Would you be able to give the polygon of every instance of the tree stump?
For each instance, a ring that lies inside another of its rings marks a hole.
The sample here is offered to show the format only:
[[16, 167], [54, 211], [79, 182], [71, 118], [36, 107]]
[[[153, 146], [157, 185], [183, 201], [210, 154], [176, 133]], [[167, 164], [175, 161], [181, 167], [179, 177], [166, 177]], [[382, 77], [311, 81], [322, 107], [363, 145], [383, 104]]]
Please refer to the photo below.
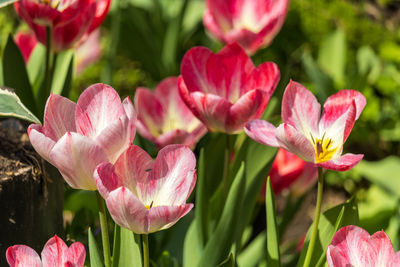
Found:
[[0, 227], [0, 267], [8, 266], [5, 255], [7, 247], [17, 244], [24, 244], [31, 247], [36, 250], [39, 256], [44, 245], [48, 239], [56, 234], [63, 238], [63, 220], [62, 213], [63, 209], [64, 185], [62, 178], [56, 169], [45, 161], [35, 152], [30, 143], [27, 133], [27, 123], [14, 119], [5, 119], [0, 121]]

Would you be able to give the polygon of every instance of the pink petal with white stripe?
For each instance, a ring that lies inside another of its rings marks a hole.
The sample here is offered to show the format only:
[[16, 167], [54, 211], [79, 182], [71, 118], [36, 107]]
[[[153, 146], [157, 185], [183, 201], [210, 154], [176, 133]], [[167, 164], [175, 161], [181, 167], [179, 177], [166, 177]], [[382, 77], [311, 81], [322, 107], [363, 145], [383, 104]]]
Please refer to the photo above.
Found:
[[44, 266], [63, 266], [67, 259], [66, 255], [68, 250], [68, 246], [66, 245], [64, 241], [57, 236], [55, 236], [48, 240], [43, 249], [41, 253], [42, 261]]
[[39, 255], [31, 248], [25, 245], [15, 245], [9, 247], [6, 252], [6, 258], [8, 263], [10, 267], [42, 267], [42, 264]]
[[149, 223], [149, 227], [148, 232], [150, 233], [169, 228], [176, 223], [179, 219], [185, 215], [193, 208], [193, 204], [184, 204], [177, 206], [159, 206], [150, 208], [148, 216]]
[[334, 160], [330, 160], [326, 162], [320, 163], [317, 165], [320, 167], [332, 170], [341, 171], [346, 171], [351, 169], [361, 161], [364, 155], [362, 154], [352, 154], [348, 153], [348, 154], [343, 155], [338, 158]]
[[166, 206], [168, 205], [175, 206], [184, 204], [194, 188], [196, 181], [196, 174], [195, 169], [196, 163], [196, 159], [192, 151], [188, 147], [181, 145], [169, 145], [160, 150], [154, 163], [154, 166], [151, 172], [147, 186], [147, 203], [152, 200], [155, 206]]
[[254, 140], [262, 144], [275, 147], [279, 147], [280, 145], [276, 138], [275, 131], [276, 133], [276, 127], [268, 122], [259, 119], [255, 119], [247, 123], [244, 129], [247, 135]]
[[109, 193], [113, 191], [122, 186], [123, 186], [121, 181], [119, 179], [115, 172], [115, 168], [114, 165], [108, 162], [104, 162], [104, 163], [99, 164], [96, 168], [93, 175], [97, 188], [102, 197], [105, 199], [108, 197]]
[[148, 211], [142, 202], [128, 189], [124, 187], [119, 187], [119, 188], [111, 192], [106, 199], [106, 203], [109, 211], [113, 219], [117, 224], [130, 230], [138, 234], [147, 234], [149, 226], [147, 217]]
[[299, 131], [289, 124], [283, 123], [276, 130], [276, 138], [281, 147], [295, 154], [303, 160], [308, 161], [314, 162], [315, 158], [315, 152], [314, 148], [309, 139], [308, 139]]
[[160, 129], [164, 123], [165, 117], [167, 116], [167, 112], [161, 103], [157, 98], [150, 90], [143, 88], [137, 88], [135, 95], [135, 106], [138, 112], [138, 120], [154, 137], [160, 130]]
[[282, 105], [282, 119], [284, 123], [289, 124], [294, 127], [305, 136], [309, 136], [311, 134], [319, 133], [318, 123], [320, 119], [321, 107], [314, 95], [302, 85], [298, 83], [291, 80], [286, 88], [283, 96]]
[[125, 111], [118, 94], [112, 87], [104, 84], [94, 84], [87, 88], [80, 96], [77, 103], [76, 113], [75, 113], [77, 129], [78, 133], [88, 137], [95, 138], [113, 121], [125, 115], [126, 115]]
[[70, 133], [68, 132], [58, 141], [51, 151], [50, 156], [51, 161], [59, 170], [69, 185], [74, 188], [89, 190], [96, 190], [97, 188], [93, 177], [93, 173], [97, 165], [103, 162], [108, 162], [108, 158], [102, 149], [93, 140], [75, 133]]
[[275, 90], [280, 78], [280, 72], [277, 65], [272, 62], [266, 62], [253, 69], [251, 76], [251, 84], [249, 81], [249, 88], [259, 89], [265, 91], [267, 96], [267, 102]]
[[36, 124], [31, 124], [28, 128], [28, 135], [31, 143], [34, 148], [38, 154], [46, 160], [46, 161], [51, 162], [50, 158], [50, 154], [51, 150], [54, 146], [56, 143], [53, 139], [45, 135], [46, 130], [43, 126]]
[[162, 148], [170, 144], [182, 144], [188, 146], [193, 149], [198, 140], [205, 134], [207, 133], [207, 128], [206, 128], [201, 124], [192, 132], [190, 133], [179, 129], [167, 132], [154, 139], [154, 141], [157, 146], [157, 147]]
[[65, 260], [66, 264], [68, 264], [72, 267], [83, 267], [85, 262], [86, 252], [85, 248], [83, 244], [79, 242], [74, 242], [68, 249], [68, 250], [65, 255]]

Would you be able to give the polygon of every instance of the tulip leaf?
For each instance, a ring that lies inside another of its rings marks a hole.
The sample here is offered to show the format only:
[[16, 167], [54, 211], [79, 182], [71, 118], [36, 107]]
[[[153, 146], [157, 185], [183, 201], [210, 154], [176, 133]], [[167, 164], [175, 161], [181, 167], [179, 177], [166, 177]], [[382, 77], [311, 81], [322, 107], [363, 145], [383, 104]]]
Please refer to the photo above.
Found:
[[208, 213], [208, 203], [206, 183], [205, 169], [204, 148], [200, 149], [200, 154], [198, 168], [198, 174], [196, 192], [196, 200], [195, 217], [195, 221], [197, 224], [197, 231], [200, 244], [202, 248], [207, 241], [208, 225], [207, 215]]
[[268, 266], [274, 267], [276, 266], [280, 267], [280, 254], [279, 247], [278, 230], [276, 218], [276, 211], [275, 206], [274, 193], [272, 189], [269, 176], [268, 176], [266, 187], [266, 196], [265, 200], [266, 210], [267, 234], [267, 262]]
[[243, 162], [233, 182], [228, 194], [226, 202], [219, 221], [210, 239], [204, 249], [201, 256], [198, 266], [216, 266], [224, 260], [228, 255], [234, 242], [236, 241], [238, 222], [238, 215], [241, 214], [241, 206], [242, 208], [244, 194], [243, 189], [245, 185], [245, 165]]
[[52, 92], [59, 95], [63, 95], [64, 97], [68, 97], [70, 89], [72, 77], [73, 67], [73, 51], [69, 50], [68, 51], [62, 52], [57, 56], [57, 59], [52, 84]]
[[39, 89], [44, 78], [45, 66], [44, 62], [45, 58], [46, 48], [42, 44], [38, 43], [35, 47], [30, 56], [27, 65], [27, 70], [29, 77], [30, 83], [33, 87], [33, 91], [36, 97]]
[[[356, 204], [354, 198], [352, 198], [344, 203], [336, 206], [324, 212], [321, 216], [318, 228], [317, 240], [315, 246], [313, 254], [311, 259], [310, 266], [321, 266], [325, 263], [326, 253], [326, 249], [330, 244], [333, 237], [336, 232], [341, 228], [348, 225], [357, 225], [359, 220], [358, 213], [358, 209]], [[312, 230], [312, 224], [308, 231], [298, 263], [297, 267], [303, 266], [303, 264], [307, 250]]]
[[91, 228], [89, 228], [88, 231], [88, 240], [89, 248], [90, 262], [90, 266], [93, 267], [104, 267], [101, 257], [101, 255], [99, 251], [97, 246], [96, 241], [92, 233]]
[[132, 233], [130, 230], [126, 229], [115, 224], [113, 256], [112, 257], [113, 260], [112, 265], [114, 267], [119, 267], [130, 266], [134, 267], [138, 266], [139, 267], [143, 266], [141, 252], [141, 247], [140, 236]]
[[227, 259], [226, 259], [221, 263], [216, 266], [218, 267], [235, 267], [235, 262], [233, 256], [233, 255], [234, 254], [230, 253]]
[[24, 105], [21, 101], [16, 94], [6, 89], [0, 88], [0, 117], [13, 117], [39, 124], [41, 123], [39, 119], [27, 108]]
[[183, 266], [185, 267], [189, 267], [196, 266], [198, 263], [200, 259], [201, 247], [198, 239], [199, 235], [197, 232], [197, 224], [194, 220], [190, 226], [186, 234], [185, 238], [183, 252], [184, 250], [183, 257]]
[[12, 35], [9, 35], [6, 46], [4, 50], [3, 57], [3, 75], [4, 85], [8, 87], [13, 88], [18, 96], [22, 102], [33, 114], [37, 115], [37, 108], [35, 100], [28, 76], [23, 57], [18, 47], [15, 43], [13, 39]]
[[252, 241], [243, 251], [239, 254], [237, 259], [239, 266], [254, 267], [258, 266], [259, 263], [264, 259], [265, 259], [266, 243], [266, 233], [262, 232], [254, 239]]

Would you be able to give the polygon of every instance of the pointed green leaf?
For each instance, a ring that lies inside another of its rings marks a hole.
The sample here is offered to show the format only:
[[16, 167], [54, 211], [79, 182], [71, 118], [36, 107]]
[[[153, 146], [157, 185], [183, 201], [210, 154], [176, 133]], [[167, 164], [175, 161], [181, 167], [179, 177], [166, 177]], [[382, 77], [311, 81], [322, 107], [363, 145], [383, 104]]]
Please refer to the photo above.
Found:
[[265, 200], [266, 210], [267, 234], [267, 262], [268, 266], [275, 267], [275, 266], [280, 267], [280, 253], [279, 249], [278, 230], [277, 226], [276, 215], [274, 195], [271, 185], [269, 176], [267, 180], [266, 191], [266, 196]]
[[53, 93], [61, 95], [63, 91], [64, 85], [68, 77], [68, 74], [71, 75], [71, 65], [73, 62], [73, 51], [69, 50], [67, 51], [61, 52], [57, 57], [56, 65], [52, 83], [52, 91]]
[[98, 249], [95, 238], [94, 237], [90, 228], [88, 230], [88, 239], [89, 247], [90, 265], [92, 267], [104, 267], [102, 260], [101, 255]]
[[237, 259], [239, 266], [254, 267], [258, 266], [258, 265], [262, 260], [266, 258], [265, 255], [265, 251], [267, 250], [266, 245], [267, 241], [266, 240], [266, 235], [265, 231], [261, 233], [254, 239], [252, 241], [239, 255]]
[[0, 88], [0, 117], [13, 117], [39, 124], [41, 123], [40, 121], [29, 109], [25, 107], [16, 94], [6, 89]]
[[197, 224], [197, 232], [199, 236], [198, 239], [201, 246], [203, 247], [207, 240], [208, 226], [207, 213], [208, 215], [208, 199], [206, 189], [205, 165], [204, 152], [204, 148], [202, 148], [200, 152], [199, 162], [198, 167], [198, 174], [196, 192], [196, 200], [195, 217], [195, 221]]
[[38, 97], [37, 94], [43, 80], [44, 79], [45, 65], [44, 63], [45, 59], [46, 48], [42, 44], [38, 43], [35, 47], [30, 56], [27, 65], [27, 71], [29, 76], [30, 84], [32, 85], [35, 96]]
[[190, 226], [186, 234], [184, 243], [183, 264], [184, 267], [190, 267], [197, 266], [198, 263], [200, 259], [201, 247], [198, 239], [199, 235], [197, 232], [197, 224], [194, 220]]
[[37, 108], [32, 90], [25, 65], [25, 63], [21, 53], [19, 49], [15, 43], [11, 34], [10, 34], [8, 38], [6, 46], [3, 55], [3, 73], [4, 85], [8, 87], [13, 88], [18, 96], [22, 102], [33, 114], [37, 115]]
[[133, 234], [130, 230], [126, 229], [115, 224], [114, 242], [114, 246], [112, 260], [113, 258], [112, 267], [122, 267], [126, 266], [139, 267], [143, 267], [142, 261], [141, 248], [140, 235]]
[[230, 253], [227, 259], [226, 259], [221, 263], [216, 267], [235, 267], [235, 262], [233, 256], [233, 255], [234, 254]]
[[237, 237], [238, 214], [240, 214], [244, 195], [243, 189], [245, 185], [245, 164], [243, 163], [235, 178], [229, 191], [227, 199], [219, 222], [216, 228], [213, 232], [213, 234], [203, 251], [198, 266], [215, 266], [222, 262], [227, 256], [231, 248]]
[[[324, 212], [321, 216], [318, 228], [317, 240], [315, 246], [313, 254], [311, 259], [310, 266], [322, 266], [325, 262], [326, 250], [332, 239], [335, 233], [342, 227], [349, 225], [357, 225], [359, 220], [358, 215], [358, 209], [356, 204], [354, 198], [349, 200], [344, 203], [334, 207]], [[308, 231], [303, 247], [297, 267], [301, 267], [303, 264], [307, 250], [312, 230], [312, 224]]]

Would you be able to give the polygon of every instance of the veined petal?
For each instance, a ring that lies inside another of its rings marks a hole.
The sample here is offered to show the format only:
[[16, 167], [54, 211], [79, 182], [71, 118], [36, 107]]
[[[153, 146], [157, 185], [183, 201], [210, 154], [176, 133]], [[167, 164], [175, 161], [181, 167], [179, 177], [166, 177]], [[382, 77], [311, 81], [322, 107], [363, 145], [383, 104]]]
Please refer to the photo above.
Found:
[[28, 129], [28, 135], [31, 143], [34, 148], [38, 154], [46, 160], [46, 161], [51, 162], [50, 157], [50, 152], [56, 143], [54, 140], [44, 134], [45, 130], [43, 126], [36, 124], [31, 124]]
[[249, 88], [254, 89], [259, 89], [265, 91], [269, 99], [273, 93], [279, 81], [280, 77], [280, 72], [277, 65], [275, 63], [271, 62], [265, 62], [253, 70], [251, 76], [251, 84], [249, 81]]
[[138, 119], [148, 130], [155, 137], [159, 135], [163, 124], [167, 116], [167, 112], [161, 103], [153, 93], [149, 89], [141, 88], [137, 88], [135, 95], [135, 106], [138, 112]]
[[150, 202], [153, 202], [154, 206], [175, 206], [184, 204], [194, 188], [196, 180], [196, 174], [195, 170], [196, 164], [196, 159], [192, 151], [188, 147], [181, 145], [169, 145], [160, 150], [154, 163], [154, 166], [150, 173], [149, 180], [147, 186], [147, 194], [146, 205], [150, 205]]
[[104, 84], [94, 84], [87, 88], [80, 96], [77, 103], [76, 114], [75, 112], [77, 131], [81, 134], [88, 137], [95, 138], [112, 122], [125, 115], [126, 115], [125, 111], [118, 94], [112, 87]]
[[53, 148], [50, 154], [51, 161], [59, 170], [68, 184], [72, 187], [78, 189], [93, 190], [97, 189], [93, 176], [93, 173], [97, 165], [103, 162], [108, 162], [108, 158], [100, 147], [93, 140], [75, 133], [71, 133], [67, 132], [56, 144]]
[[128, 138], [130, 141], [132, 143], [135, 137], [136, 131], [136, 129], [137, 115], [133, 105], [129, 97], [126, 97], [122, 103], [124, 109], [127, 116], [129, 120], [130, 125], [128, 129], [125, 130], [127, 130], [129, 134], [129, 138]]
[[67, 264], [69, 264], [73, 267], [83, 267], [85, 262], [86, 252], [85, 248], [83, 244], [79, 242], [74, 242], [68, 249], [68, 250], [65, 255], [65, 259]]
[[375, 265], [378, 266], [387, 266], [388, 264], [391, 260], [394, 255], [394, 252], [393, 247], [391, 241], [384, 231], [380, 231], [375, 233], [370, 237], [370, 238], [369, 242], [373, 248], [377, 253], [375, 260]]
[[142, 202], [131, 192], [126, 187], [120, 187], [110, 193], [106, 200], [107, 207], [113, 219], [117, 224], [130, 230], [138, 234], [147, 234], [148, 224], [148, 211]]
[[216, 131], [220, 131], [224, 132], [226, 131], [225, 127], [230, 108], [233, 107], [231, 103], [225, 99], [219, 96], [210, 94], [206, 94], [199, 92], [195, 92], [190, 94], [191, 100], [193, 105], [192, 109], [199, 119], [206, 125], [209, 130]]
[[45, 135], [56, 141], [60, 138], [67, 132], [76, 132], [75, 119], [75, 114], [76, 104], [70, 100], [64, 97], [51, 93], [46, 103], [44, 117], [44, 121]]
[[255, 89], [257, 90], [252, 90], [241, 96], [237, 102], [233, 104], [230, 110], [228, 118], [226, 121], [226, 131], [229, 133], [234, 133], [242, 131], [245, 124], [249, 120], [257, 118], [262, 115], [262, 114], [265, 109], [269, 99], [267, 95], [263, 91]]
[[320, 163], [317, 165], [320, 167], [332, 170], [341, 171], [346, 171], [351, 169], [361, 161], [364, 155], [360, 154], [352, 154], [348, 153], [334, 160], [330, 160], [326, 162]]
[[315, 97], [312, 93], [299, 83], [292, 81], [290, 81], [284, 92], [282, 103], [282, 118], [283, 122], [292, 126], [304, 135], [308, 137], [311, 134], [315, 135], [315, 134], [319, 133], [318, 125], [320, 118], [321, 109], [320, 105]]
[[315, 152], [314, 147], [308, 139], [299, 131], [290, 124], [282, 123], [276, 130], [276, 138], [281, 147], [295, 154], [302, 159], [309, 162], [314, 162], [316, 157], [315, 156]]
[[355, 119], [356, 121], [359, 117], [366, 104], [366, 100], [364, 96], [360, 92], [353, 90], [342, 90], [337, 93], [329, 97], [326, 101], [324, 105], [324, 109], [323, 114], [321, 119], [321, 123], [324, 128], [328, 128], [331, 124], [346, 112], [350, 108], [355, 104]]
[[395, 267], [400, 266], [400, 251], [398, 251], [398, 252], [394, 254], [387, 264], [388, 267]]
[[95, 12], [93, 20], [88, 30], [88, 34], [89, 34], [99, 27], [102, 23], [106, 17], [110, 7], [111, 1], [112, 0], [100, 0], [96, 1], [96, 12]]
[[120, 185], [125, 187], [138, 197], [141, 201], [145, 202], [146, 196], [147, 185], [150, 173], [154, 166], [153, 160], [148, 153], [139, 147], [135, 145], [130, 145], [128, 149], [118, 158], [114, 165], [115, 169], [115, 173], [118, 178], [118, 182]]
[[276, 127], [271, 124], [270, 123], [263, 120], [257, 119], [251, 121], [247, 123], [244, 129], [247, 135], [254, 140], [262, 144], [275, 147], [279, 147], [280, 145], [276, 138]]
[[149, 226], [148, 233], [150, 233], [169, 228], [175, 224], [178, 220], [189, 212], [193, 208], [193, 204], [183, 204], [179, 206], [159, 206], [150, 208], [149, 211], [148, 218], [149, 222]]
[[193, 149], [193, 148], [199, 139], [207, 132], [207, 128], [202, 124], [200, 124], [193, 132], [189, 132], [182, 130], [176, 130], [170, 131], [159, 136], [155, 141], [156, 145], [160, 148], [162, 148], [166, 146], [166, 145], [175, 144], [182, 144], [188, 146]]
[[42, 264], [39, 255], [31, 248], [25, 245], [15, 245], [9, 247], [6, 252], [6, 256], [8, 264], [12, 267], [22, 267], [26, 266], [33, 267], [42, 267]]
[[114, 165], [108, 162], [105, 162], [98, 165], [95, 170], [93, 176], [99, 192], [104, 199], [108, 198], [109, 193], [113, 191], [122, 186], [122, 182], [116, 174]]
[[207, 28], [211, 30], [215, 28], [221, 29], [218, 31], [224, 32], [229, 31], [233, 26], [232, 22], [233, 20], [233, 8], [232, 1], [220, 0], [207, 0], [206, 5], [207, 8], [206, 13], [208, 18], [213, 18], [212, 24], [215, 26], [209, 28], [211, 21], [205, 17], [204, 23]]
[[68, 250], [68, 246], [64, 243], [64, 241], [57, 236], [55, 235], [54, 237], [48, 240], [43, 249], [41, 253], [42, 260], [43, 264], [43, 266], [63, 266], [66, 261], [66, 255]]

